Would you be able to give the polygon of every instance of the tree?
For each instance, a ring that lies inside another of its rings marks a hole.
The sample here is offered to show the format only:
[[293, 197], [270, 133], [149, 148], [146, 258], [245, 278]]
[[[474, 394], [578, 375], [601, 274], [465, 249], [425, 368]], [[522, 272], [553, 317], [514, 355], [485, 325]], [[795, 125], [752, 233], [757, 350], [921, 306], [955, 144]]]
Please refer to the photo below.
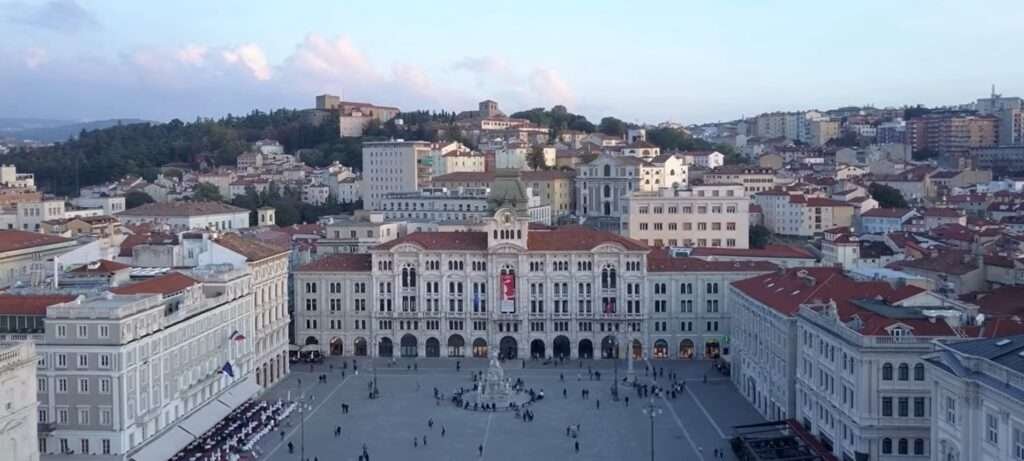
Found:
[[749, 227], [749, 243], [751, 247], [760, 249], [765, 247], [769, 242], [771, 234], [770, 230], [764, 226], [760, 225], [754, 225]]
[[149, 195], [144, 192], [140, 191], [130, 191], [125, 196], [125, 205], [126, 209], [130, 209], [149, 203], [153, 203], [154, 199]]
[[533, 170], [547, 169], [544, 156], [543, 147], [541, 146], [534, 146], [527, 156], [526, 160], [529, 167]]
[[614, 117], [603, 117], [598, 126], [598, 130], [602, 133], [611, 136], [622, 137], [626, 134], [627, 127], [626, 123], [623, 121]]
[[878, 202], [881, 208], [907, 208], [908, 204], [900, 191], [892, 187], [879, 183], [872, 183], [869, 187], [869, 192], [872, 198]]
[[200, 201], [224, 201], [217, 186], [210, 183], [198, 183], [195, 187], [193, 194], [193, 199]]

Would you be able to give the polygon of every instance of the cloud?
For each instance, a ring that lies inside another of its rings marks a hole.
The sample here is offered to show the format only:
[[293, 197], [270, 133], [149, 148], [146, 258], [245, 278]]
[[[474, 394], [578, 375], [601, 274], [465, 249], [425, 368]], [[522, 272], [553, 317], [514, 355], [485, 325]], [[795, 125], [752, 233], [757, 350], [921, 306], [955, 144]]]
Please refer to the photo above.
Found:
[[265, 81], [271, 79], [271, 69], [265, 54], [261, 48], [254, 44], [246, 44], [232, 49], [223, 51], [222, 55], [226, 62], [230, 64], [239, 64], [243, 66], [251, 72], [252, 76], [258, 80]]
[[533, 94], [537, 99], [545, 104], [552, 105], [558, 104], [565, 105], [569, 105], [573, 103], [575, 98], [569, 85], [558, 73], [551, 69], [541, 68], [537, 68], [532, 71], [529, 77], [529, 86]]
[[190, 44], [178, 50], [175, 54], [175, 56], [179, 62], [196, 66], [200, 66], [204, 64], [207, 57], [208, 47], [202, 45]]
[[[54, 49], [34, 48], [11, 50], [0, 47], [0, 62], [10, 61], [17, 65], [0, 67], [0, 107], [22, 116], [64, 115], [79, 118], [136, 117], [158, 120], [211, 116], [282, 107], [311, 107], [315, 94], [332, 93], [349, 100], [370, 102], [409, 109], [460, 110], [474, 107], [475, 102], [486, 98], [498, 100], [509, 110], [540, 105], [569, 104], [574, 96], [568, 84], [552, 69], [517, 69], [500, 57], [467, 58], [445, 68], [429, 70], [412, 61], [374, 62], [349, 37], [309, 34], [281, 59], [272, 61], [258, 43], [228, 44], [192, 43], [130, 49], [113, 56], [103, 55], [101, 50], [86, 49], [75, 53], [56, 53]], [[67, 113], [66, 99], [82, 93], [75, 114]], [[479, 74], [486, 76], [478, 87], [458, 79]], [[46, 73], [33, 70], [45, 67]]]
[[26, 67], [34, 71], [44, 64], [49, 60], [48, 52], [44, 48], [33, 47], [25, 50], [24, 62]]
[[45, 3], [32, 5], [19, 1], [0, 2], [0, 18], [9, 23], [45, 29], [67, 34], [76, 34], [83, 31], [100, 27], [99, 21], [87, 10], [78, 4], [76, 0], [52, 0]]
[[532, 107], [543, 106], [547, 107], [558, 104], [569, 105], [575, 101], [574, 93], [569, 85], [554, 69], [544, 68], [524, 69], [514, 66], [504, 59], [496, 56], [469, 56], [452, 63], [451, 68], [458, 73], [470, 74], [480, 90], [480, 96], [500, 100], [508, 106]]
[[373, 67], [365, 56], [351, 41], [348, 37], [340, 35], [330, 40], [318, 34], [309, 34], [296, 48], [292, 55], [285, 60], [284, 67], [289, 69], [294, 73], [302, 74], [305, 79], [324, 84], [341, 84], [380, 80], [381, 76]]
[[511, 72], [510, 66], [504, 59], [492, 56], [482, 56], [478, 57], [466, 57], [456, 62], [452, 65], [453, 69], [466, 71], [480, 75], [498, 75]]

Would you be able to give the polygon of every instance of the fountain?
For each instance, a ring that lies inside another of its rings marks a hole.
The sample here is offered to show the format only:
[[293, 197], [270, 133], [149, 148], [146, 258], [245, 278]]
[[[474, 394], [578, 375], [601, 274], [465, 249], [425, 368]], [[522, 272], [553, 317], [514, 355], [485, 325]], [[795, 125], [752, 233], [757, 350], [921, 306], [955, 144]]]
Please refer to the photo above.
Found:
[[499, 362], [496, 350], [491, 355], [490, 363], [486, 372], [478, 383], [475, 390], [471, 392], [467, 392], [463, 398], [471, 404], [477, 403], [481, 405], [490, 404], [499, 409], [507, 409], [510, 404], [522, 405], [531, 399], [527, 393], [513, 389], [511, 380], [504, 375], [504, 371]]

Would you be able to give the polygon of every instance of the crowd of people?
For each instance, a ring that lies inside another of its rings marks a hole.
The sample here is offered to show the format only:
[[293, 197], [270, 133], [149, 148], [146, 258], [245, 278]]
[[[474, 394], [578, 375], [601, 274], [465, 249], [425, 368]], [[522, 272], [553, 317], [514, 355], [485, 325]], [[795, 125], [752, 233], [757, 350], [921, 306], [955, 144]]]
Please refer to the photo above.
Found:
[[273, 431], [296, 407], [295, 402], [279, 400], [274, 402], [249, 399], [223, 419], [172, 457], [169, 461], [237, 461], [246, 456], [255, 457], [253, 451], [256, 444], [262, 437]]

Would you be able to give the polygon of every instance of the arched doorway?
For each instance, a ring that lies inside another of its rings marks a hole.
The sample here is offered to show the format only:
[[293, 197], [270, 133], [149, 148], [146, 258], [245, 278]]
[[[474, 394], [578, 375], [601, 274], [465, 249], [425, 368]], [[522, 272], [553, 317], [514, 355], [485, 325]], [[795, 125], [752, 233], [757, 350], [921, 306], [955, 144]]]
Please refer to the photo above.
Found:
[[387, 337], [382, 337], [379, 342], [379, 348], [378, 357], [393, 357], [393, 344], [391, 339]]
[[473, 357], [480, 358], [488, 358], [488, 348], [486, 340], [482, 338], [476, 338], [472, 344], [472, 351]]
[[593, 345], [591, 340], [588, 339], [584, 339], [579, 342], [578, 348], [578, 352], [579, 358], [584, 359], [593, 359]]
[[536, 339], [531, 341], [530, 348], [530, 352], [531, 358], [544, 358], [546, 357], [544, 340]]
[[331, 355], [343, 355], [343, 343], [341, 339], [333, 336], [329, 343], [329, 349]]
[[438, 339], [431, 337], [426, 340], [425, 345], [426, 353], [426, 357], [440, 357], [440, 344]]
[[410, 334], [406, 334], [401, 338], [400, 343], [400, 351], [402, 357], [418, 357], [418, 344], [417, 340], [414, 336]]
[[367, 356], [368, 351], [366, 338], [359, 337], [355, 339], [354, 344], [355, 356]]
[[556, 337], [553, 341], [552, 348], [552, 352], [555, 358], [569, 358], [571, 354], [571, 349], [570, 340], [565, 336], [560, 335]]
[[654, 343], [653, 354], [653, 358], [661, 359], [668, 358], [669, 354], [668, 342], [663, 339], [659, 339]]
[[463, 357], [464, 355], [465, 339], [460, 335], [456, 334], [449, 337], [447, 344], [448, 348], [448, 357]]
[[517, 351], [518, 347], [515, 339], [509, 336], [505, 336], [500, 340], [499, 345], [499, 353], [502, 359], [516, 359], [518, 356]]
[[601, 341], [602, 358], [608, 359], [612, 358], [616, 359], [619, 358], [619, 352], [617, 342], [615, 338], [611, 336], [607, 336]]
[[634, 360], [643, 359], [643, 348], [642, 343], [637, 339], [632, 340], [632, 355]]
[[679, 359], [694, 359], [694, 342], [690, 339], [684, 339], [680, 342], [679, 351]]
[[714, 339], [706, 340], [705, 344], [704, 359], [716, 359], [720, 357], [720, 353], [721, 349], [718, 341]]
[[315, 336], [310, 336], [305, 339], [305, 345], [316, 345], [318, 344], [318, 340]]

